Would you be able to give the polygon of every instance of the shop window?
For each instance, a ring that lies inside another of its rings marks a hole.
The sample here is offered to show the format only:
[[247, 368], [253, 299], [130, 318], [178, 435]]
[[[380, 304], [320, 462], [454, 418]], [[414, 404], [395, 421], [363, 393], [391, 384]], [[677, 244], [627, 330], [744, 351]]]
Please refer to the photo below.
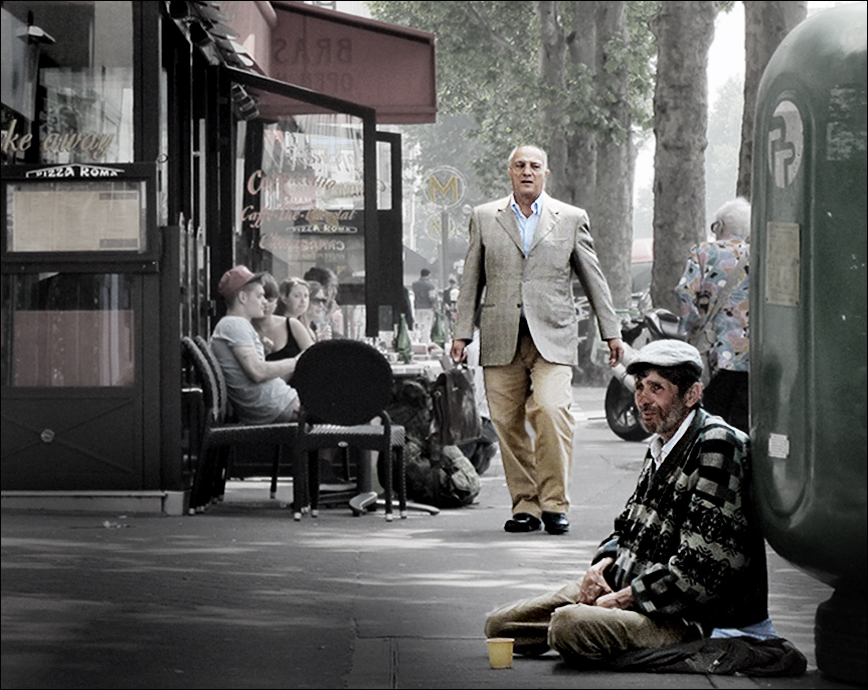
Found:
[[336, 296], [345, 330], [343, 336], [364, 338], [365, 322], [365, 193], [362, 119], [349, 114], [329, 112], [310, 113], [311, 105], [248, 87], [244, 94], [251, 100], [236, 97], [236, 104], [241, 103], [240, 114], [248, 117], [238, 120], [239, 170], [237, 235], [240, 239], [238, 255], [254, 266], [270, 271], [279, 282], [291, 277], [303, 278], [313, 268], [327, 269], [338, 281]]
[[133, 19], [131, 2], [4, 2], [0, 11], [2, 29], [2, 112], [0, 116], [2, 162], [50, 165], [128, 163], [134, 158], [134, 120]]
[[68, 387], [126, 387], [135, 384], [134, 312], [131, 305], [132, 279], [129, 275], [42, 273], [3, 276], [2, 382], [4, 386], [49, 388]]

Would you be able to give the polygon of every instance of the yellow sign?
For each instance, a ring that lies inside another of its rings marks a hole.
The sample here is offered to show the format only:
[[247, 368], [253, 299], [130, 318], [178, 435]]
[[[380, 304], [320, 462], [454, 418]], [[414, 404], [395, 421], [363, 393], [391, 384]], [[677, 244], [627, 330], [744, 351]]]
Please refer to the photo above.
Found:
[[428, 200], [432, 203], [442, 208], [451, 208], [460, 204], [464, 197], [466, 186], [463, 176], [458, 170], [449, 166], [439, 166], [428, 173], [426, 180], [426, 192]]

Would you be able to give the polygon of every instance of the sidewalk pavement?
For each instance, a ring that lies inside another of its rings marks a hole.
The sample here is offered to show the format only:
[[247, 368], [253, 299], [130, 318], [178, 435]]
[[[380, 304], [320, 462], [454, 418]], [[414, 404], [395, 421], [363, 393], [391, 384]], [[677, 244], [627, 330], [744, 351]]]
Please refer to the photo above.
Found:
[[509, 500], [498, 455], [482, 479], [481, 497], [473, 506], [432, 516], [413, 511], [408, 519], [386, 523], [381, 511], [355, 518], [347, 508], [324, 509], [318, 519], [291, 520], [291, 482], [281, 484], [277, 501], [268, 499], [268, 481], [229, 482], [225, 501], [201, 515], [180, 517], [5, 510], [2, 516], [2, 688], [21, 688], [839, 688], [852, 687], [822, 675], [815, 667], [813, 631], [815, 607], [831, 595], [831, 589], [792, 567], [769, 549], [770, 609], [779, 634], [793, 642], [809, 659], [808, 674], [794, 680], [691, 675], [579, 672], [563, 665], [553, 652], [539, 659], [516, 658], [510, 670], [490, 670], [483, 631], [486, 612], [501, 604], [558, 586], [581, 573], [634, 487], [645, 445], [621, 441], [610, 432], [602, 415], [603, 388], [575, 388], [577, 430], [572, 479], [571, 531], [563, 536], [506, 534], [501, 527], [509, 514]]

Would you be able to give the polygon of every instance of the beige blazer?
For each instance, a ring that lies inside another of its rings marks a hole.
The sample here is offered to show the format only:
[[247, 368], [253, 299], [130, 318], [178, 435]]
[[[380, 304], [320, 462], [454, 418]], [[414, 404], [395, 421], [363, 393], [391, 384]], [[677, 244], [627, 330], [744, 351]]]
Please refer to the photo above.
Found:
[[528, 257], [524, 257], [517, 221], [509, 205], [510, 197], [476, 207], [470, 219], [470, 244], [465, 262], [458, 305], [458, 316], [453, 333], [456, 339], [473, 340], [473, 318], [477, 305], [481, 305], [480, 338], [480, 362], [482, 366], [507, 365], [514, 359], [522, 308], [535, 344], [543, 358], [554, 363], [572, 365], [578, 364], [578, 319], [572, 291], [573, 274], [579, 278], [598, 318], [602, 339], [621, 337], [619, 320], [615, 313], [608, 285], [599, 265], [589, 230], [589, 218], [584, 210], [558, 201], [544, 193], [542, 213]]

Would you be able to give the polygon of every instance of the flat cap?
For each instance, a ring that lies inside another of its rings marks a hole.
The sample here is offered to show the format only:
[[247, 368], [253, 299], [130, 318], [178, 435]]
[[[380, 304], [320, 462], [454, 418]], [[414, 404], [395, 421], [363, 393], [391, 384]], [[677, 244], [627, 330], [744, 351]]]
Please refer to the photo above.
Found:
[[218, 291], [221, 296], [228, 299], [243, 287], [249, 283], [262, 277], [264, 273], [254, 273], [245, 266], [239, 265], [225, 272], [221, 278], [218, 285]]
[[641, 366], [649, 365], [663, 367], [671, 367], [681, 365], [692, 365], [700, 375], [703, 369], [702, 357], [695, 347], [683, 341], [674, 339], [664, 339], [649, 343], [640, 349], [636, 355], [629, 363], [627, 367], [627, 372], [632, 375]]

